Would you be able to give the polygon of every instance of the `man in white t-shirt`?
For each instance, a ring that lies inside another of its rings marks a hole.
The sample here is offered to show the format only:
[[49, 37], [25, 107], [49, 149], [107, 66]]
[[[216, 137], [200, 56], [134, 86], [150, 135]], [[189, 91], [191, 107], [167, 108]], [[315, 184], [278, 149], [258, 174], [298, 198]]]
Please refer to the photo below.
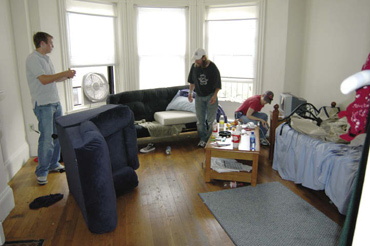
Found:
[[47, 176], [50, 171], [60, 171], [65, 169], [59, 162], [60, 154], [60, 147], [58, 139], [51, 136], [56, 133], [55, 118], [62, 115], [62, 110], [57, 89], [56, 82], [64, 81], [69, 78], [73, 78], [76, 73], [74, 70], [67, 70], [56, 74], [52, 62], [47, 54], [52, 52], [53, 46], [53, 37], [45, 32], [38, 32], [32, 36], [36, 50], [29, 55], [26, 61], [26, 75], [32, 99], [33, 110], [39, 122], [38, 127], [40, 134], [38, 145], [38, 165], [35, 172], [38, 184], [43, 185], [47, 183]]

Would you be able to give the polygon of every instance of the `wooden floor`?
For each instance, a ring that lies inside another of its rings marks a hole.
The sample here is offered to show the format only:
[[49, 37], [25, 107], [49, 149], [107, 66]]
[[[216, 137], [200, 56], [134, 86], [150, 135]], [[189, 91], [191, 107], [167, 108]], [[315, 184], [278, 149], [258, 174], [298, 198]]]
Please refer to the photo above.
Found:
[[[15, 207], [3, 223], [6, 240], [46, 239], [44, 245], [48, 246], [75, 245], [100, 245], [140, 245], [147, 246], [156, 245], [160, 246], [171, 245], [205, 245], [234, 245], [203, 202], [197, 193], [225, 189], [222, 182], [204, 183], [203, 168], [205, 157], [204, 149], [196, 148], [197, 138], [189, 138], [184, 140], [174, 142], [156, 143], [156, 151], [146, 154], [139, 154], [140, 167], [137, 171], [140, 183], [134, 191], [118, 198], [117, 202], [118, 214], [118, 226], [113, 232], [100, 235], [92, 234], [88, 230], [76, 201], [69, 193], [65, 173], [51, 173], [48, 178], [49, 182], [46, 186], [39, 186], [36, 182], [34, 171], [37, 164], [31, 160], [19, 171], [9, 184], [13, 190], [15, 199]], [[329, 200], [322, 191], [313, 191], [291, 182], [282, 180], [276, 171], [272, 170], [271, 164], [268, 160], [268, 148], [264, 147], [259, 162], [258, 183], [272, 182], [276, 181], [280, 182], [328, 216], [339, 225], [343, 225], [345, 217], [339, 214], [336, 208]], [[63, 193], [65, 198], [49, 207], [36, 210], [30, 210], [29, 205], [34, 199], [52, 193]], [[165, 149], [168, 144], [172, 147], [172, 155], [165, 155]]]

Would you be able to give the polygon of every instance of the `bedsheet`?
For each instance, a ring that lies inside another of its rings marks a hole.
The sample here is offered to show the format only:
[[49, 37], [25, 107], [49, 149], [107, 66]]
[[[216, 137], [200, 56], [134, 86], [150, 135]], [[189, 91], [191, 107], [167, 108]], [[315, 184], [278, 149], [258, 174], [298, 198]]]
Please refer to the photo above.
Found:
[[[276, 130], [275, 145], [273, 163], [273, 169], [278, 171], [280, 176], [284, 179], [289, 180], [315, 190], [324, 190], [326, 194], [336, 206], [341, 214], [346, 214], [352, 190], [363, 148], [362, 145], [358, 146], [351, 146], [344, 144], [333, 143], [310, 137], [302, 133], [296, 131], [286, 124], [282, 124]], [[280, 134], [282, 129], [282, 136]]]

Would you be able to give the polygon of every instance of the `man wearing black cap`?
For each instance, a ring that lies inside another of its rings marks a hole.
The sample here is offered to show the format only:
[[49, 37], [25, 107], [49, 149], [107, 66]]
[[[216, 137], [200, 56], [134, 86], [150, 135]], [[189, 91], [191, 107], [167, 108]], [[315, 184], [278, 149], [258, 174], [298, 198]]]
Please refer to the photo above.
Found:
[[265, 104], [269, 103], [270, 104], [273, 99], [274, 95], [272, 91], [267, 91], [262, 95], [256, 95], [251, 97], [244, 101], [242, 105], [235, 111], [235, 118], [242, 120], [244, 124], [249, 123], [247, 122], [252, 122], [257, 125], [260, 121], [260, 137], [262, 145], [267, 145], [269, 144], [266, 138], [266, 135], [268, 128], [267, 120], [268, 118], [267, 114], [259, 111], [263, 108]]

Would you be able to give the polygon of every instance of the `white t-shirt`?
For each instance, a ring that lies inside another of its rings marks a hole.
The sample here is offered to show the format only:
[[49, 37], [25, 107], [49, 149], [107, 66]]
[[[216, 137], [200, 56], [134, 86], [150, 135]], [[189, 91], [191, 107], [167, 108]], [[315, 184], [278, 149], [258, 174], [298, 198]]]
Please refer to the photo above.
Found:
[[48, 75], [55, 74], [54, 67], [51, 60], [48, 55], [43, 55], [36, 50], [29, 55], [26, 61], [26, 74], [31, 95], [33, 108], [35, 107], [35, 103], [37, 102], [37, 105], [45, 105], [53, 103], [56, 103], [60, 101], [56, 84], [55, 82], [49, 84], [43, 85], [38, 78], [39, 76], [44, 75]]

